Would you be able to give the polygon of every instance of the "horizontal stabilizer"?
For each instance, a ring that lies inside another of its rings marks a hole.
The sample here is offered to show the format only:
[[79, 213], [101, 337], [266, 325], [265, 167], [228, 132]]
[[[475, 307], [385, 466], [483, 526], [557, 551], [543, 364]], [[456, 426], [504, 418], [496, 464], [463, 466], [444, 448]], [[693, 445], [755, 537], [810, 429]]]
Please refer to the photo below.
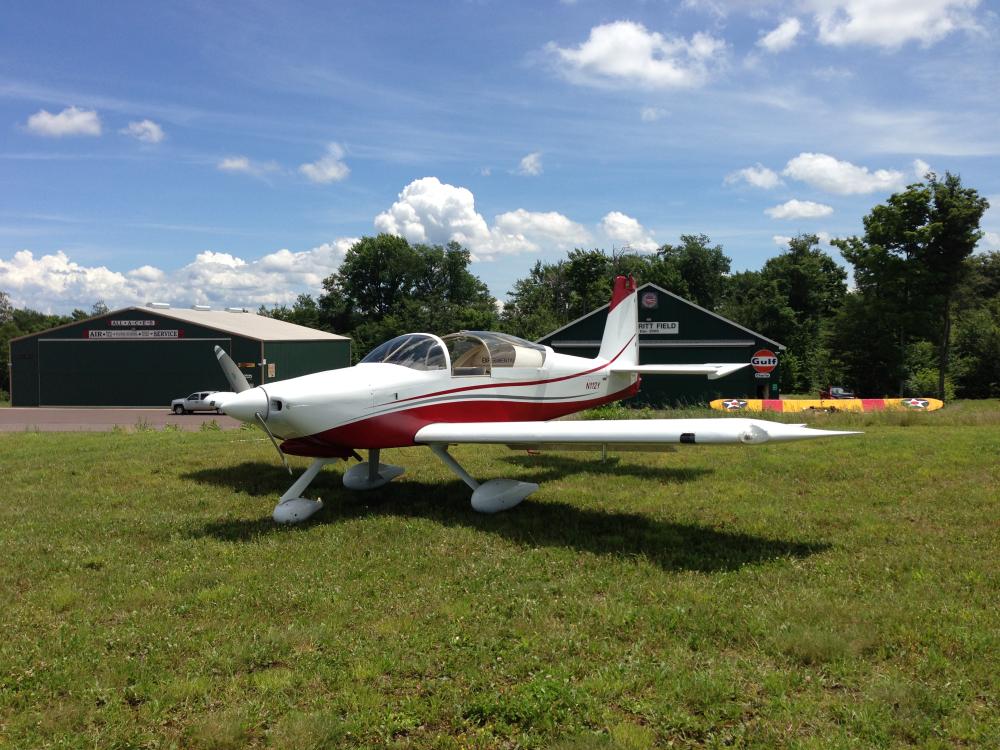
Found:
[[860, 433], [814, 429], [806, 426], [743, 418], [718, 418], [712, 419], [598, 420], [577, 420], [541, 422], [439, 423], [425, 426], [416, 433], [415, 442], [419, 444], [502, 444], [514, 447], [542, 448], [547, 446], [572, 444], [607, 445], [626, 444], [634, 451], [638, 446], [647, 445], [653, 450], [658, 446], [683, 443], [718, 444], [735, 443], [754, 444], [770, 442], [781, 442], [855, 434]]
[[715, 380], [731, 374], [749, 365], [749, 363], [710, 363], [706, 364], [694, 364], [672, 365], [667, 364], [631, 365], [618, 365], [614, 364], [610, 367], [610, 371], [616, 373], [634, 373], [648, 375], [706, 375], [709, 380]]

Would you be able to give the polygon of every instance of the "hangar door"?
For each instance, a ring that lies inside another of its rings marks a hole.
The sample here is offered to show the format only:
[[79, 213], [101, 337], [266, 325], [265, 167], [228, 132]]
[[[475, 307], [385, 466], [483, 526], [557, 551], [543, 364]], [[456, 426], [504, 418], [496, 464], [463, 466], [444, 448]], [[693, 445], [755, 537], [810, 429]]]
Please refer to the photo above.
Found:
[[224, 390], [228, 388], [214, 353], [214, 345], [231, 351], [231, 339], [222, 337], [210, 339], [120, 341], [39, 339], [39, 404], [43, 406], [150, 406], [167, 408], [172, 399], [185, 396], [196, 390]]

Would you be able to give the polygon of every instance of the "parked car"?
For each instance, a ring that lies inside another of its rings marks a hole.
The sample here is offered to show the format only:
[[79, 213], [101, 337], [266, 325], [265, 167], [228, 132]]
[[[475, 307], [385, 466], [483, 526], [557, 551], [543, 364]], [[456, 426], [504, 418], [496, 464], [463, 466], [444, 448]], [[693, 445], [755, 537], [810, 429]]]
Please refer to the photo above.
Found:
[[184, 398], [174, 399], [171, 403], [171, 410], [176, 414], [188, 414], [198, 411], [213, 411], [216, 413], [221, 413], [219, 409], [210, 402], [210, 397], [218, 391], [200, 391], [195, 392]]
[[852, 399], [856, 398], [855, 393], [848, 389], [836, 386], [830, 387], [829, 386], [824, 390], [820, 390], [820, 399], [831, 399], [835, 400], [842, 399]]

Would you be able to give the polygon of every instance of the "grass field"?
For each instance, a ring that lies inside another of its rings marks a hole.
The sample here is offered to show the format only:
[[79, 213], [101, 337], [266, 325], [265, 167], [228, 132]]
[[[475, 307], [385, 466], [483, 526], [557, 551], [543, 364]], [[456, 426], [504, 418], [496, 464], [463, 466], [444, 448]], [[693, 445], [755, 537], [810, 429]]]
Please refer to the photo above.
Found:
[[1000, 747], [1000, 569], [1000, 403], [957, 403], [936, 414], [815, 415], [813, 425], [865, 429], [865, 436], [800, 444], [713, 448], [693, 445], [668, 454], [624, 454], [601, 463], [589, 454], [524, 455], [497, 448], [459, 447], [453, 453], [480, 479], [501, 476], [541, 482], [541, 490], [509, 513], [487, 517], [470, 511], [468, 490], [424, 449], [389, 451], [382, 459], [407, 466], [407, 474], [376, 494], [350, 494], [340, 486], [340, 467], [328, 468], [312, 488], [328, 506], [303, 528], [278, 528], [269, 520], [272, 506], [291, 481], [256, 431], [0, 434], [0, 542], [3, 639], [0, 643], [0, 746], [16, 748], [225, 747], [638, 748], [667, 746], [928, 747]]

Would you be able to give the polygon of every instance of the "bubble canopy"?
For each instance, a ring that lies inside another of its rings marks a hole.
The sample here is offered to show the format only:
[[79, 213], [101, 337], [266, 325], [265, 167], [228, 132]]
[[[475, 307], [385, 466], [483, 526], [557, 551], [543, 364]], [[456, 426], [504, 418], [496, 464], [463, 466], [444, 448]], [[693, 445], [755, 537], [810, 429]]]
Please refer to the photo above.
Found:
[[393, 364], [416, 370], [443, 370], [451, 366], [454, 375], [489, 375], [493, 368], [540, 367], [544, 364], [547, 352], [546, 347], [508, 334], [484, 331], [462, 331], [439, 338], [431, 334], [417, 333], [407, 334], [391, 339], [372, 350], [361, 362]]

